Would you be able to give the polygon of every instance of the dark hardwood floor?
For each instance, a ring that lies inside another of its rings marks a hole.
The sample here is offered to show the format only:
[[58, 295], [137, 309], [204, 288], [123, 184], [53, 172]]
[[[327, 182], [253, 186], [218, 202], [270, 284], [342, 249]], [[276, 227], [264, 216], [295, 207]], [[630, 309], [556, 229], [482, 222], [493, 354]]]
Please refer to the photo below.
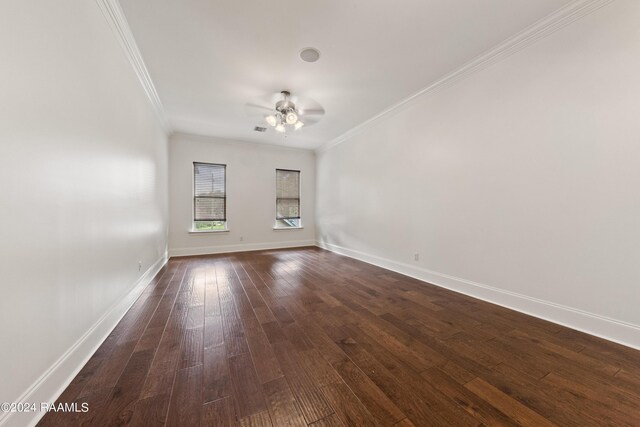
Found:
[[539, 426], [640, 425], [640, 352], [529, 316], [465, 296], [358, 261], [315, 248], [302, 248], [171, 259], [58, 400], [62, 402], [88, 402], [90, 412], [77, 414], [47, 413], [40, 426], [105, 425], [240, 426], [421, 426], [522, 425]]

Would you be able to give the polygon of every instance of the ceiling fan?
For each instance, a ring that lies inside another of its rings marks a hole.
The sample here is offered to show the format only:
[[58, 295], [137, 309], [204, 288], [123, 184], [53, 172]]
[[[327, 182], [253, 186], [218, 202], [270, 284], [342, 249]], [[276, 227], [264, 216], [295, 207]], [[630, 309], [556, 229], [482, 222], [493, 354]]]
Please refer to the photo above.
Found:
[[317, 123], [325, 113], [324, 109], [317, 102], [310, 99], [292, 95], [289, 91], [284, 90], [267, 98], [261, 99], [254, 103], [245, 104], [250, 115], [255, 116], [260, 116], [277, 132], [284, 133], [289, 129], [299, 130], [304, 126], [308, 126]]

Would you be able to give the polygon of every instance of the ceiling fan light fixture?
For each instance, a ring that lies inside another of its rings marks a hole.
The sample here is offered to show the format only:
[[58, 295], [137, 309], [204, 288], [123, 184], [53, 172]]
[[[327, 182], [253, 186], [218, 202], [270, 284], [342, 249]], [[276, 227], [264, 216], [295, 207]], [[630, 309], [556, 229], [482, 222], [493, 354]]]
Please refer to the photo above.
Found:
[[293, 111], [291, 111], [286, 114], [286, 120], [287, 124], [293, 125], [294, 124], [298, 121], [298, 117], [296, 113]]
[[277, 125], [277, 121], [275, 116], [274, 115], [270, 115], [265, 117], [265, 121], [272, 127]]
[[260, 116], [267, 126], [273, 127], [276, 132], [281, 133], [287, 133], [287, 131], [299, 130], [306, 126], [312, 125], [318, 121], [317, 116], [324, 115], [324, 109], [313, 101], [302, 101], [302, 108], [298, 108], [297, 104], [300, 99], [299, 97], [292, 97], [290, 91], [282, 90], [279, 95], [280, 99], [271, 97], [271, 102], [276, 101], [272, 108], [256, 104], [246, 104], [251, 107], [260, 110]]

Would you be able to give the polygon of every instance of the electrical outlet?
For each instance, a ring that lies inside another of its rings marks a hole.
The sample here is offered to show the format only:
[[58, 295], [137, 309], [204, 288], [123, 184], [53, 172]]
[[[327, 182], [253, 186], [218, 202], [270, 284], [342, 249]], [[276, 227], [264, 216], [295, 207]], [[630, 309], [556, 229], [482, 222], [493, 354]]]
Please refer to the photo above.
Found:
[[138, 261], [138, 271], [141, 271], [142, 265], [142, 261]]
[[419, 253], [415, 253], [414, 256], [414, 261], [419, 261]]

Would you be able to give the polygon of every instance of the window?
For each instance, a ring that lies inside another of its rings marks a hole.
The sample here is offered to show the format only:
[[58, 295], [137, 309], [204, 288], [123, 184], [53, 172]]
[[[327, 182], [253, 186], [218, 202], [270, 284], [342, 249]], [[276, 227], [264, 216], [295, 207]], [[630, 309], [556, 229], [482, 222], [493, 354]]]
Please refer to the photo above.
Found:
[[300, 171], [292, 170], [276, 169], [276, 228], [284, 228], [301, 227], [300, 210]]
[[205, 231], [226, 230], [226, 165], [218, 164], [200, 163], [194, 162], [194, 208], [193, 227], [194, 231]]

